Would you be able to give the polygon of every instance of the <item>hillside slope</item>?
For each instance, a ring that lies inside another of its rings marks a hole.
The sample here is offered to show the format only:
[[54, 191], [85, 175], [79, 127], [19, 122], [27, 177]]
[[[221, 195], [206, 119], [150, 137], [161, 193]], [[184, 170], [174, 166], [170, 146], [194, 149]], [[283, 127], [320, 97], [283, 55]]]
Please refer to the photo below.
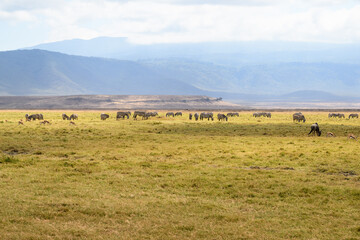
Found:
[[115, 60], [109, 59], [74, 56], [58, 53], [39, 50], [20, 50], [16, 51], [0, 52], [0, 95], [59, 95], [82, 94], [191, 94], [202, 94], [202, 91], [186, 83], [175, 80], [170, 77], [159, 76], [156, 72], [145, 66], [136, 62]]

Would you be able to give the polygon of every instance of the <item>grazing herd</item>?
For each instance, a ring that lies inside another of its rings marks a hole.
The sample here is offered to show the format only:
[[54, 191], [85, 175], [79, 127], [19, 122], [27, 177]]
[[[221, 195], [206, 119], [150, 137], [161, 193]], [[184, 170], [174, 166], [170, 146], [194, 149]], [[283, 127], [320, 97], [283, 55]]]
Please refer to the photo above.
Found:
[[[116, 120], [123, 119], [129, 119], [132, 115], [134, 120], [137, 120], [139, 116], [144, 120], [148, 119], [151, 117], [156, 117], [160, 115], [156, 112], [138, 111], [134, 111], [133, 115], [130, 111], [120, 111], [116, 113]], [[202, 120], [214, 121], [214, 114], [211, 112], [203, 112], [201, 113], [189, 113], [189, 120], [195, 119], [195, 121]], [[25, 121], [43, 120], [39, 122], [41, 126], [42, 125], [51, 124], [49, 121], [45, 120], [43, 114], [38, 113], [36, 114], [25, 114]], [[218, 113], [216, 118], [220, 121], [228, 121], [228, 117], [239, 117], [239, 113], [235, 112], [230, 112], [226, 114]], [[69, 116], [64, 113], [61, 116], [63, 120], [69, 120], [70, 125], [77, 125], [73, 120], [78, 120], [78, 114], [72, 114]], [[321, 131], [318, 123], [315, 123], [310, 126], [310, 131], [308, 135], [312, 134], [316, 134], [317, 136], [321, 136]], [[292, 115], [293, 122], [306, 122], [306, 118], [301, 112], [297, 112]], [[255, 118], [263, 117], [267, 118], [271, 118], [271, 112], [256, 112], [251, 115]], [[345, 119], [345, 114], [341, 113], [329, 113], [327, 118], [334, 118]], [[183, 112], [168, 112], [164, 115], [167, 117], [172, 117], [183, 116]], [[102, 113], [100, 115], [100, 119], [103, 120], [110, 118], [110, 114]], [[359, 115], [356, 113], [352, 113], [347, 117], [350, 119], [359, 118]], [[335, 134], [331, 132], [327, 132], [326, 137], [335, 137]], [[349, 133], [348, 138], [351, 139], [358, 139], [355, 135]], [[18, 125], [24, 125], [23, 119], [18, 122]]]
[[255, 112], [254, 114], [253, 112], [253, 117], [264, 117], [271, 118], [271, 113], [269, 112]]

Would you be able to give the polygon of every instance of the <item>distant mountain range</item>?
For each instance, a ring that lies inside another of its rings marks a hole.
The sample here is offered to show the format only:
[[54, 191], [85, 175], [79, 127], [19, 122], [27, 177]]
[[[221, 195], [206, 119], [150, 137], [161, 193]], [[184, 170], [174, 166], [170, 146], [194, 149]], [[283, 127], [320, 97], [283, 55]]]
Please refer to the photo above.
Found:
[[90, 94], [164, 95], [205, 95], [213, 97], [219, 97], [236, 102], [290, 101], [294, 102], [345, 101], [360, 101], [357, 97], [360, 90], [360, 45], [352, 44], [346, 45], [311, 43], [251, 42], [223, 43], [163, 44], [141, 45], [129, 43], [126, 38], [97, 38], [90, 40], [71, 40], [40, 45], [23, 50], [0, 52], [0, 95], [67, 95]]
[[212, 63], [219, 65], [224, 65], [233, 67], [237, 67], [245, 65], [257, 65], [299, 62], [304, 63], [320, 63], [324, 62], [331, 63], [354, 64], [360, 64], [360, 44], [338, 44], [322, 43], [288, 42], [257, 41], [249, 42], [221, 42], [187, 43], [151, 44], [146, 45], [130, 43], [127, 38], [100, 37], [95, 39], [85, 40], [78, 39], [42, 44], [27, 49], [39, 49], [64, 53], [72, 55], [112, 58], [124, 60], [159, 59], [178, 58], [184, 58], [189, 60]]

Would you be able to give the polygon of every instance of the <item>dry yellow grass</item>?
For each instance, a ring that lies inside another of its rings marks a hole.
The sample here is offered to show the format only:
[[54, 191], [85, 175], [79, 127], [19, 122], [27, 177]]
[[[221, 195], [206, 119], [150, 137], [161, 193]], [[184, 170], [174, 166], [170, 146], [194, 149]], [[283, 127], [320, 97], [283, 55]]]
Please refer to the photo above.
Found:
[[[149, 120], [114, 120], [115, 112], [109, 112], [112, 118], [101, 122], [98, 111], [77, 111], [79, 118], [75, 126], [61, 119], [61, 111], [41, 111], [51, 125], [40, 125], [38, 121], [18, 125], [18, 121], [24, 118], [25, 111], [1, 111], [0, 116], [0, 239], [360, 239], [360, 179], [359, 142], [347, 139], [348, 133], [360, 136], [360, 119], [327, 119], [327, 113], [304, 113], [308, 120], [305, 124], [292, 122], [291, 113], [274, 113], [271, 119], [254, 119], [249, 112], [240, 113], [240, 117], [230, 118], [228, 122], [208, 121], [197, 122], [188, 120], [188, 114], [175, 118], [165, 118], [165, 112]], [[320, 137], [308, 137], [309, 125], [317, 121], [324, 134]], [[326, 132], [336, 133], [336, 138], [326, 138]]]

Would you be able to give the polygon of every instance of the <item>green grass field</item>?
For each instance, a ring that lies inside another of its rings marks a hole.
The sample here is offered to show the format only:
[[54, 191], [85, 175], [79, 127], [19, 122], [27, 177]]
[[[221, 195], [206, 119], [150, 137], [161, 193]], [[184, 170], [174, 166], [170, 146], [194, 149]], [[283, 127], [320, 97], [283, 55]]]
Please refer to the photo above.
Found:
[[[307, 123], [292, 123], [292, 113], [274, 113], [271, 119], [254, 119], [249, 112], [240, 113], [240, 117], [230, 118], [228, 122], [188, 120], [188, 114], [175, 118], [165, 118], [163, 112], [157, 117], [146, 120], [114, 120], [115, 112], [110, 112], [111, 118], [105, 121], [100, 120], [100, 112], [78, 111], [79, 119], [74, 127], [61, 119], [61, 111], [32, 111], [32, 113], [40, 112], [53, 124], [44, 126], [37, 121], [18, 125], [18, 121], [24, 118], [25, 111], [1, 111], [0, 119], [0, 239], [337, 239], [360, 239], [360, 142], [348, 139], [347, 134], [352, 133], [360, 137], [360, 119], [328, 119], [327, 113], [306, 112]], [[308, 136], [310, 123], [318, 122], [323, 133], [322, 137]], [[329, 131], [336, 134], [336, 138], [328, 138], [324, 135]]]

